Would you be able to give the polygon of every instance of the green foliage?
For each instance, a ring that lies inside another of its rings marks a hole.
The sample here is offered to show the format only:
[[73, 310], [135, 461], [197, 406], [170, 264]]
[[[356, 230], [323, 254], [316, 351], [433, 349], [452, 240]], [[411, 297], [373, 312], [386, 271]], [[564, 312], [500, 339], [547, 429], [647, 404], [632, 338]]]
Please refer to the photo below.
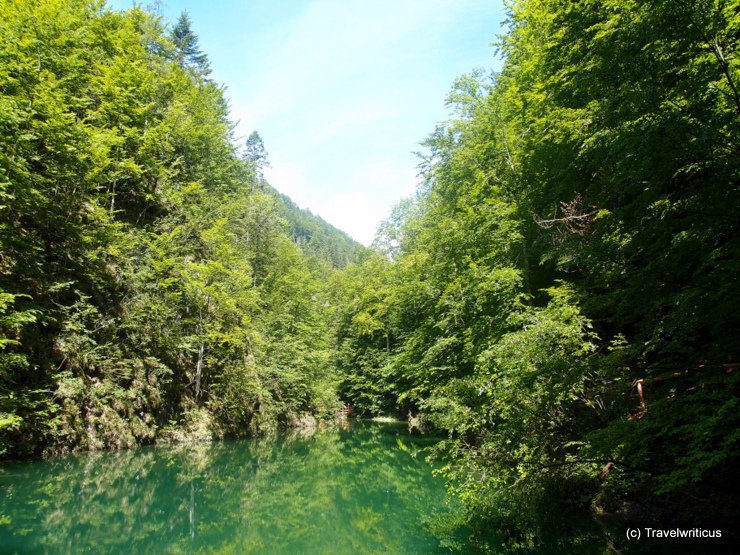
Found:
[[260, 180], [262, 177], [262, 169], [270, 166], [267, 153], [262, 140], [258, 132], [257, 131], [253, 131], [246, 141], [243, 155], [243, 159], [249, 163], [253, 167], [256, 174]]
[[161, 438], [206, 437], [272, 430], [307, 413], [326, 414], [344, 401], [369, 414], [420, 412], [449, 435], [438, 451], [447, 458], [444, 470], [467, 507], [473, 528], [496, 524], [517, 546], [535, 545], [571, 511], [620, 509], [642, 503], [657, 520], [669, 513], [672, 526], [714, 518], [713, 527], [737, 517], [737, 489], [731, 482], [738, 462], [738, 242], [739, 2], [523, 0], [510, 6], [509, 29], [497, 45], [506, 58], [502, 71], [488, 80], [479, 72], [458, 78], [448, 99], [454, 118], [439, 125], [424, 143], [421, 191], [392, 211], [369, 251], [277, 192], [261, 178], [267, 155], [257, 133], [240, 156], [222, 89], [212, 81], [186, 13], [168, 34], [158, 18], [137, 8], [118, 14], [98, 4], [67, 0], [0, 0], [0, 370], [0, 452], [9, 455], [79, 448], [124, 447]]
[[[172, 421], [189, 430], [200, 415], [213, 420], [207, 427], [235, 434], [273, 429], [301, 412], [329, 412], [337, 403], [330, 363], [331, 335], [327, 285], [331, 262], [357, 250], [357, 245], [341, 235], [343, 251], [315, 257], [291, 242], [284, 213], [291, 209], [255, 176], [254, 164], [239, 157], [221, 87], [206, 78], [210, 69], [185, 12], [168, 34], [158, 18], [138, 8], [123, 12], [107, 11], [101, 4], [62, 0], [2, 1], [0, 72], [0, 440], [0, 451], [10, 455], [81, 448], [125, 447], [153, 442], [162, 428], [172, 437]], [[322, 222], [326, 238], [340, 233]], [[318, 236], [313, 240], [317, 251], [329, 242]]]
[[198, 38], [191, 28], [192, 24], [187, 11], [182, 11], [176, 24], [171, 32], [171, 40], [175, 47], [176, 51], [176, 59], [180, 67], [194, 71], [197, 75], [202, 76], [209, 74], [210, 70], [208, 58], [198, 47]]
[[534, 546], [562, 522], [564, 512], [636, 507], [669, 523], [730, 522], [739, 514], [731, 475], [740, 454], [737, 434], [738, 276], [738, 157], [738, 2], [527, 0], [510, 5], [509, 29], [497, 45], [506, 58], [503, 70], [487, 82], [479, 72], [458, 78], [448, 99], [456, 118], [441, 124], [426, 141], [421, 167], [425, 182], [416, 199], [401, 204], [381, 229], [374, 246], [382, 253], [348, 269], [339, 332], [339, 361], [346, 399], [365, 410], [419, 410], [450, 435], [439, 452], [450, 459], [445, 472], [470, 510], [471, 525], [504, 529], [514, 544]]

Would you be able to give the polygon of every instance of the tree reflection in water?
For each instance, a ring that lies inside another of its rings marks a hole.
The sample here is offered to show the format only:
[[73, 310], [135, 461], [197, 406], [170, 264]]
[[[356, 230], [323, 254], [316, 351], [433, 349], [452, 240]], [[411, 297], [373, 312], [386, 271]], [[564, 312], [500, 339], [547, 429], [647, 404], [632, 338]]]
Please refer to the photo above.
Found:
[[3, 551], [78, 552], [88, 550], [96, 552], [179, 553], [202, 552], [245, 553], [430, 553], [440, 549], [437, 541], [421, 522], [433, 513], [446, 512], [444, 484], [432, 475], [430, 465], [414, 453], [434, 440], [427, 437], [408, 436], [405, 427], [360, 423], [348, 430], [340, 428], [321, 430], [307, 438], [305, 433], [268, 438], [167, 448], [147, 448], [111, 453], [91, 453], [51, 460], [8, 464], [0, 468], [0, 544]]

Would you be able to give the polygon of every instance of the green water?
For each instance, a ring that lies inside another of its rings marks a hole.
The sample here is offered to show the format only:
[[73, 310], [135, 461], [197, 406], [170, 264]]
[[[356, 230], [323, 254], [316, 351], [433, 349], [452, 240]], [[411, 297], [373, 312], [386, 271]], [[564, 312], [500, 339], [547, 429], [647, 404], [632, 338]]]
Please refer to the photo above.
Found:
[[93, 453], [48, 460], [0, 465], [0, 553], [266, 553], [270, 554], [431, 553], [443, 552], [424, 522], [432, 515], [451, 510], [445, 504], [444, 485], [418, 450], [435, 441], [425, 436], [409, 436], [405, 426], [358, 423], [348, 429], [321, 430], [307, 438], [295, 435], [174, 448], [145, 448], [119, 452]]

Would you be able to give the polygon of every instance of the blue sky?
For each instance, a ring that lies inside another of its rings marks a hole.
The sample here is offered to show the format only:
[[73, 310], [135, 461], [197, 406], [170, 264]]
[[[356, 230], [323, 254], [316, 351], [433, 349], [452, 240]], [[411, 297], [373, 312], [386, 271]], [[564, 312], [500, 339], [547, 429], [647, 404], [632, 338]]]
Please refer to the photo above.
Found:
[[[237, 134], [244, 140], [255, 128], [261, 135], [273, 166], [264, 172], [269, 182], [301, 206], [307, 208], [368, 246], [377, 226], [399, 200], [414, 193], [416, 183], [419, 143], [449, 114], [443, 102], [455, 78], [476, 68], [498, 68], [500, 64], [491, 45], [505, 17], [502, 0], [240, 0], [186, 1], [170, 0], [159, 7], [164, 19], [174, 24], [181, 10], [188, 10], [203, 51], [210, 57], [214, 79], [226, 86], [233, 120], [238, 120]], [[115, 8], [131, 7], [131, 0], [115, 0], [108, 3]]]

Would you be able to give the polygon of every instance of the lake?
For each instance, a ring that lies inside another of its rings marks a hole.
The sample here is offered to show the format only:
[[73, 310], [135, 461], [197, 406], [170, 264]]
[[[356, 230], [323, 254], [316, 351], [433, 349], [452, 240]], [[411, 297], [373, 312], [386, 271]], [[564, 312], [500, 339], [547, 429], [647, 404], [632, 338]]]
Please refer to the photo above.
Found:
[[419, 451], [436, 440], [427, 436], [409, 435], [405, 425], [358, 422], [350, 426], [319, 430], [312, 434], [282, 434], [275, 437], [173, 447], [149, 447], [125, 451], [87, 453], [44, 460], [8, 463], [0, 466], [0, 553], [21, 553], [282, 553], [446, 553], [428, 527], [428, 521], [455, 509], [446, 505], [444, 483]]

